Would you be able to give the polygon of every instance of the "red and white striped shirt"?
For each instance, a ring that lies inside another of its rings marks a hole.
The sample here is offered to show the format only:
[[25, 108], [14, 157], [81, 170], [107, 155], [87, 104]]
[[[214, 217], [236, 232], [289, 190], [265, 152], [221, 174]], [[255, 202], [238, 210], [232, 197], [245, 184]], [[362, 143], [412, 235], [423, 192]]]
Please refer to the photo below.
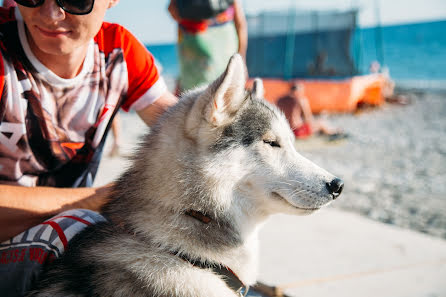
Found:
[[4, 9], [0, 8], [0, 157], [0, 183], [4, 183], [28, 186], [42, 185], [64, 187], [87, 186], [91, 185], [99, 163], [106, 134], [110, 126], [113, 116], [120, 107], [127, 111], [131, 109], [139, 111], [147, 107], [160, 97], [167, 89], [151, 54], [133, 35], [120, 25], [104, 22], [99, 32], [91, 42], [81, 72], [73, 79], [63, 79], [44, 66], [34, 55], [30, 49], [26, 36], [24, 23], [17, 8]]

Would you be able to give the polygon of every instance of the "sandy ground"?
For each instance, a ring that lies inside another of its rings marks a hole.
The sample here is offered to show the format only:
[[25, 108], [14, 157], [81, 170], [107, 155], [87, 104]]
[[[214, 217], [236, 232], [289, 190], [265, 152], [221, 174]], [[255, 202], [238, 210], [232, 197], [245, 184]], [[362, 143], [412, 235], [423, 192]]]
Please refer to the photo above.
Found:
[[[296, 146], [302, 154], [341, 178], [345, 181], [345, 188], [340, 200], [328, 207], [341, 208], [383, 222], [426, 233], [439, 237], [446, 238], [446, 95], [431, 92], [414, 94], [410, 105], [404, 106], [387, 104], [381, 107], [357, 114], [327, 115], [324, 120], [343, 129], [351, 136], [346, 140], [332, 144], [318, 137], [305, 141], [297, 141]], [[147, 129], [134, 113], [122, 113], [122, 132], [125, 142], [121, 151], [124, 157], [104, 157], [95, 184], [101, 185], [114, 180], [128, 165], [125, 156], [131, 153], [139, 138]], [[106, 156], [110, 146], [110, 138], [104, 151]]]

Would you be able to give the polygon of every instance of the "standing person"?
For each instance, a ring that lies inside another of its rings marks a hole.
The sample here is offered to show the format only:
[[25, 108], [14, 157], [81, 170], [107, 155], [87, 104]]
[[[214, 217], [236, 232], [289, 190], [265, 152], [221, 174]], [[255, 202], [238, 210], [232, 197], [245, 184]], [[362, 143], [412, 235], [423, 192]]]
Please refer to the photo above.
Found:
[[290, 89], [290, 92], [286, 95], [282, 97], [277, 101], [277, 105], [284, 113], [297, 139], [298, 138], [305, 138], [310, 136], [314, 133], [318, 133], [329, 136], [332, 141], [340, 138], [344, 138], [347, 136], [340, 130], [332, 127], [320, 120], [315, 119], [312, 112], [307, 98], [305, 95], [305, 90], [303, 84], [293, 84]]
[[[149, 125], [155, 122], [159, 115], [170, 106], [177, 102], [177, 98], [169, 92], [154, 62], [154, 58], [134, 36], [120, 25], [103, 22], [107, 9], [117, 4], [120, 0], [65, 0], [16, 0], [18, 7], [0, 10], [0, 243], [0, 291], [2, 296], [21, 296], [29, 287], [37, 276], [42, 266], [61, 254], [72, 237], [87, 225], [104, 219], [96, 212], [103, 205], [111, 189], [111, 184], [96, 189], [91, 187], [100, 161], [104, 142], [114, 116], [120, 108], [126, 110], [133, 109]], [[43, 221], [58, 214], [57, 218]]]
[[[225, 69], [230, 57], [237, 52], [245, 59], [247, 47], [247, 29], [246, 20], [240, 0], [235, 0], [219, 1], [219, 3], [227, 3], [229, 7], [225, 10], [215, 16], [204, 19], [200, 19], [201, 15], [200, 11], [206, 11], [197, 3], [211, 3], [216, 1], [201, 1], [171, 0], [168, 9], [173, 18], [178, 22], [178, 48], [180, 67], [180, 71], [177, 89], [177, 93], [204, 84], [209, 83], [216, 79]], [[207, 8], [207, 12], [212, 9]], [[192, 7], [191, 4], [197, 5]]]

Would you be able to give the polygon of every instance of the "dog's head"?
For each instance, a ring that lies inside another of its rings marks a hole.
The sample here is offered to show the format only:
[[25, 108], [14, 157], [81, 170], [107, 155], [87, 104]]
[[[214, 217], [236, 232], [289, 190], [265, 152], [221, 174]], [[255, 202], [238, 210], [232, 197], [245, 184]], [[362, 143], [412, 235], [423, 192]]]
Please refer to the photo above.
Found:
[[261, 80], [255, 79], [252, 92], [245, 91], [246, 75], [244, 63], [241, 57], [237, 54], [232, 57], [224, 74], [205, 89], [191, 92], [184, 97], [194, 97], [192, 106], [189, 110], [183, 127], [188, 139], [194, 143], [194, 174], [200, 179], [197, 194], [212, 193], [212, 207], [229, 208], [234, 204], [241, 204], [258, 213], [267, 214], [278, 212], [305, 214], [313, 212], [337, 198], [343, 189], [343, 182], [297, 153], [294, 144], [295, 138], [284, 115], [274, 106], [263, 99], [263, 88]]

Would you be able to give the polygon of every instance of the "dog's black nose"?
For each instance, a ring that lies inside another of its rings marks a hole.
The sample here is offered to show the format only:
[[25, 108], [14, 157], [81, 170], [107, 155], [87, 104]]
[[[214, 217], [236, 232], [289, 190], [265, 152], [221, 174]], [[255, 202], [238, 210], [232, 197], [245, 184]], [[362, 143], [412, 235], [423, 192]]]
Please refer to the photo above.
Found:
[[341, 179], [337, 178], [334, 178], [330, 183], [326, 183], [326, 186], [328, 190], [333, 196], [334, 199], [336, 199], [341, 193], [343, 189], [344, 185], [343, 181]]

